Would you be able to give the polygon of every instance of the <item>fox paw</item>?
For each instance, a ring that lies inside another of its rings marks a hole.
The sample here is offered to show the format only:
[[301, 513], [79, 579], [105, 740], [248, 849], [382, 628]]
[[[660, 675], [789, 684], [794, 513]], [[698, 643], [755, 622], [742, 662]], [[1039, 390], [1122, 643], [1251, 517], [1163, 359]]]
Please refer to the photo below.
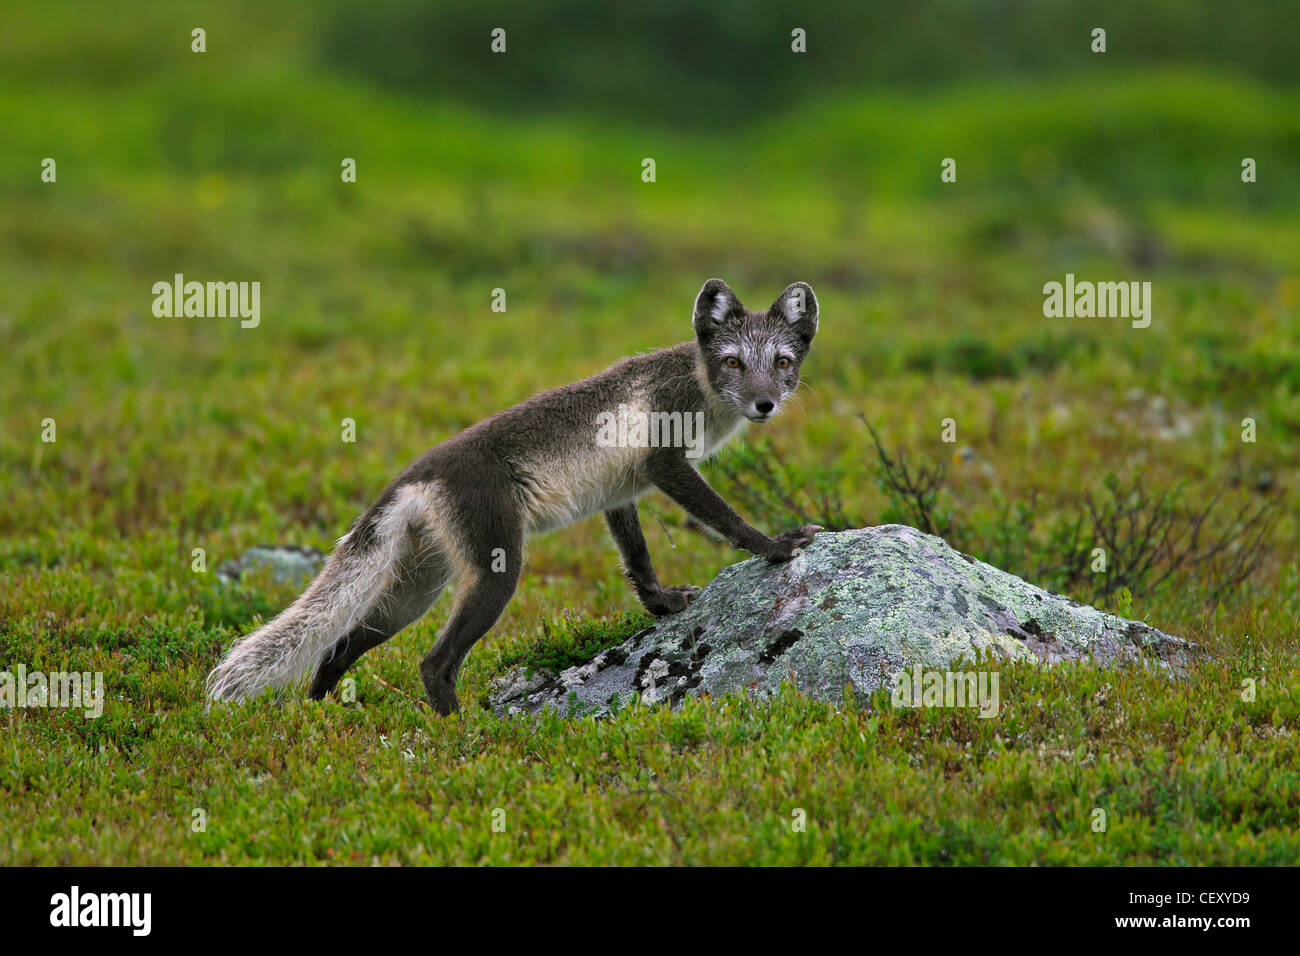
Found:
[[790, 561], [795, 555], [796, 551], [801, 551], [807, 548], [812, 543], [815, 533], [824, 529], [820, 526], [814, 525], [809, 525], [784, 532], [772, 538], [772, 548], [763, 555], [769, 562], [776, 563]]
[[655, 595], [643, 603], [647, 611], [656, 616], [663, 616], [679, 613], [695, 600], [701, 589], [695, 586], [687, 585], [664, 587]]

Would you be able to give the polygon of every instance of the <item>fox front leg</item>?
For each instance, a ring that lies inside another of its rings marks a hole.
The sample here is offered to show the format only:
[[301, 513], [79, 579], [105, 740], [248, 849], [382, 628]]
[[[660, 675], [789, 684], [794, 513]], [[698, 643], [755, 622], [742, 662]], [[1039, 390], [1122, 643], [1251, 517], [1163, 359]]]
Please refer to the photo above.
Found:
[[688, 585], [664, 587], [660, 585], [652, 564], [639, 519], [636, 504], [631, 503], [605, 512], [605, 518], [620, 553], [627, 576], [631, 581], [641, 602], [648, 612], [657, 617], [681, 612], [689, 605], [700, 591], [698, 587]]
[[810, 545], [816, 532], [823, 529], [816, 525], [803, 526], [769, 537], [747, 524], [682, 456], [673, 454], [674, 449], [665, 448], [650, 456], [647, 471], [654, 484], [701, 522], [721, 534], [734, 546], [775, 563], [790, 561], [796, 554]]

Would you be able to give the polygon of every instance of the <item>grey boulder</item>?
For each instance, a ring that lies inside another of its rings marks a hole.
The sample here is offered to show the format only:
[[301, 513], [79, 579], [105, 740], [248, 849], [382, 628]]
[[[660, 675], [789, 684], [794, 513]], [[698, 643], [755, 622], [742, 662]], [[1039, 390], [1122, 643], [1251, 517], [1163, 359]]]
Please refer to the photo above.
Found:
[[216, 573], [219, 579], [228, 583], [235, 583], [248, 572], [261, 567], [269, 567], [272, 579], [277, 582], [299, 584], [314, 577], [323, 568], [324, 556], [318, 549], [294, 545], [270, 546], [263, 545], [248, 549], [239, 559], [225, 562], [219, 566]]
[[565, 715], [602, 715], [632, 702], [680, 704], [687, 696], [748, 693], [757, 698], [771, 698], [785, 680], [817, 700], [840, 700], [847, 685], [860, 699], [883, 687], [893, 690], [900, 673], [917, 666], [940, 670], [979, 657], [1033, 659], [1047, 664], [1089, 658], [1101, 665], [1139, 661], [1179, 677], [1201, 650], [1183, 639], [1052, 593], [955, 550], [941, 539], [899, 524], [818, 535], [805, 553], [789, 563], [775, 564], [756, 558], [725, 568], [683, 613], [661, 619], [625, 642], [561, 673], [519, 666], [493, 682], [488, 704], [500, 715], [556, 710]]

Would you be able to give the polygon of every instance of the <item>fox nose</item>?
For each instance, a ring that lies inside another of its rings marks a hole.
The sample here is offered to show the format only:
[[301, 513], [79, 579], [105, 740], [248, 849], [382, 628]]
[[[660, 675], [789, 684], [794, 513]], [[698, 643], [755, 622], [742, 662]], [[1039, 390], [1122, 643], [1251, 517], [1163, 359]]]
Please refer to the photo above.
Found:
[[762, 415], [769, 415], [775, 407], [773, 402], [766, 399], [756, 401], [755, 406], [758, 413]]

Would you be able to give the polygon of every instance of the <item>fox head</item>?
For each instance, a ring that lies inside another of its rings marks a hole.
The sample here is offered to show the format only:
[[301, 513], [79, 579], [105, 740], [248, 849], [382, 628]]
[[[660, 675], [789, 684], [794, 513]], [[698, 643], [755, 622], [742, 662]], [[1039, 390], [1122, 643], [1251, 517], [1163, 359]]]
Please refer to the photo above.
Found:
[[748, 420], [760, 423], [770, 421], [799, 383], [799, 369], [818, 327], [818, 302], [809, 284], [798, 281], [788, 286], [766, 312], [748, 312], [724, 281], [714, 278], [705, 282], [694, 305], [694, 328], [712, 390]]

